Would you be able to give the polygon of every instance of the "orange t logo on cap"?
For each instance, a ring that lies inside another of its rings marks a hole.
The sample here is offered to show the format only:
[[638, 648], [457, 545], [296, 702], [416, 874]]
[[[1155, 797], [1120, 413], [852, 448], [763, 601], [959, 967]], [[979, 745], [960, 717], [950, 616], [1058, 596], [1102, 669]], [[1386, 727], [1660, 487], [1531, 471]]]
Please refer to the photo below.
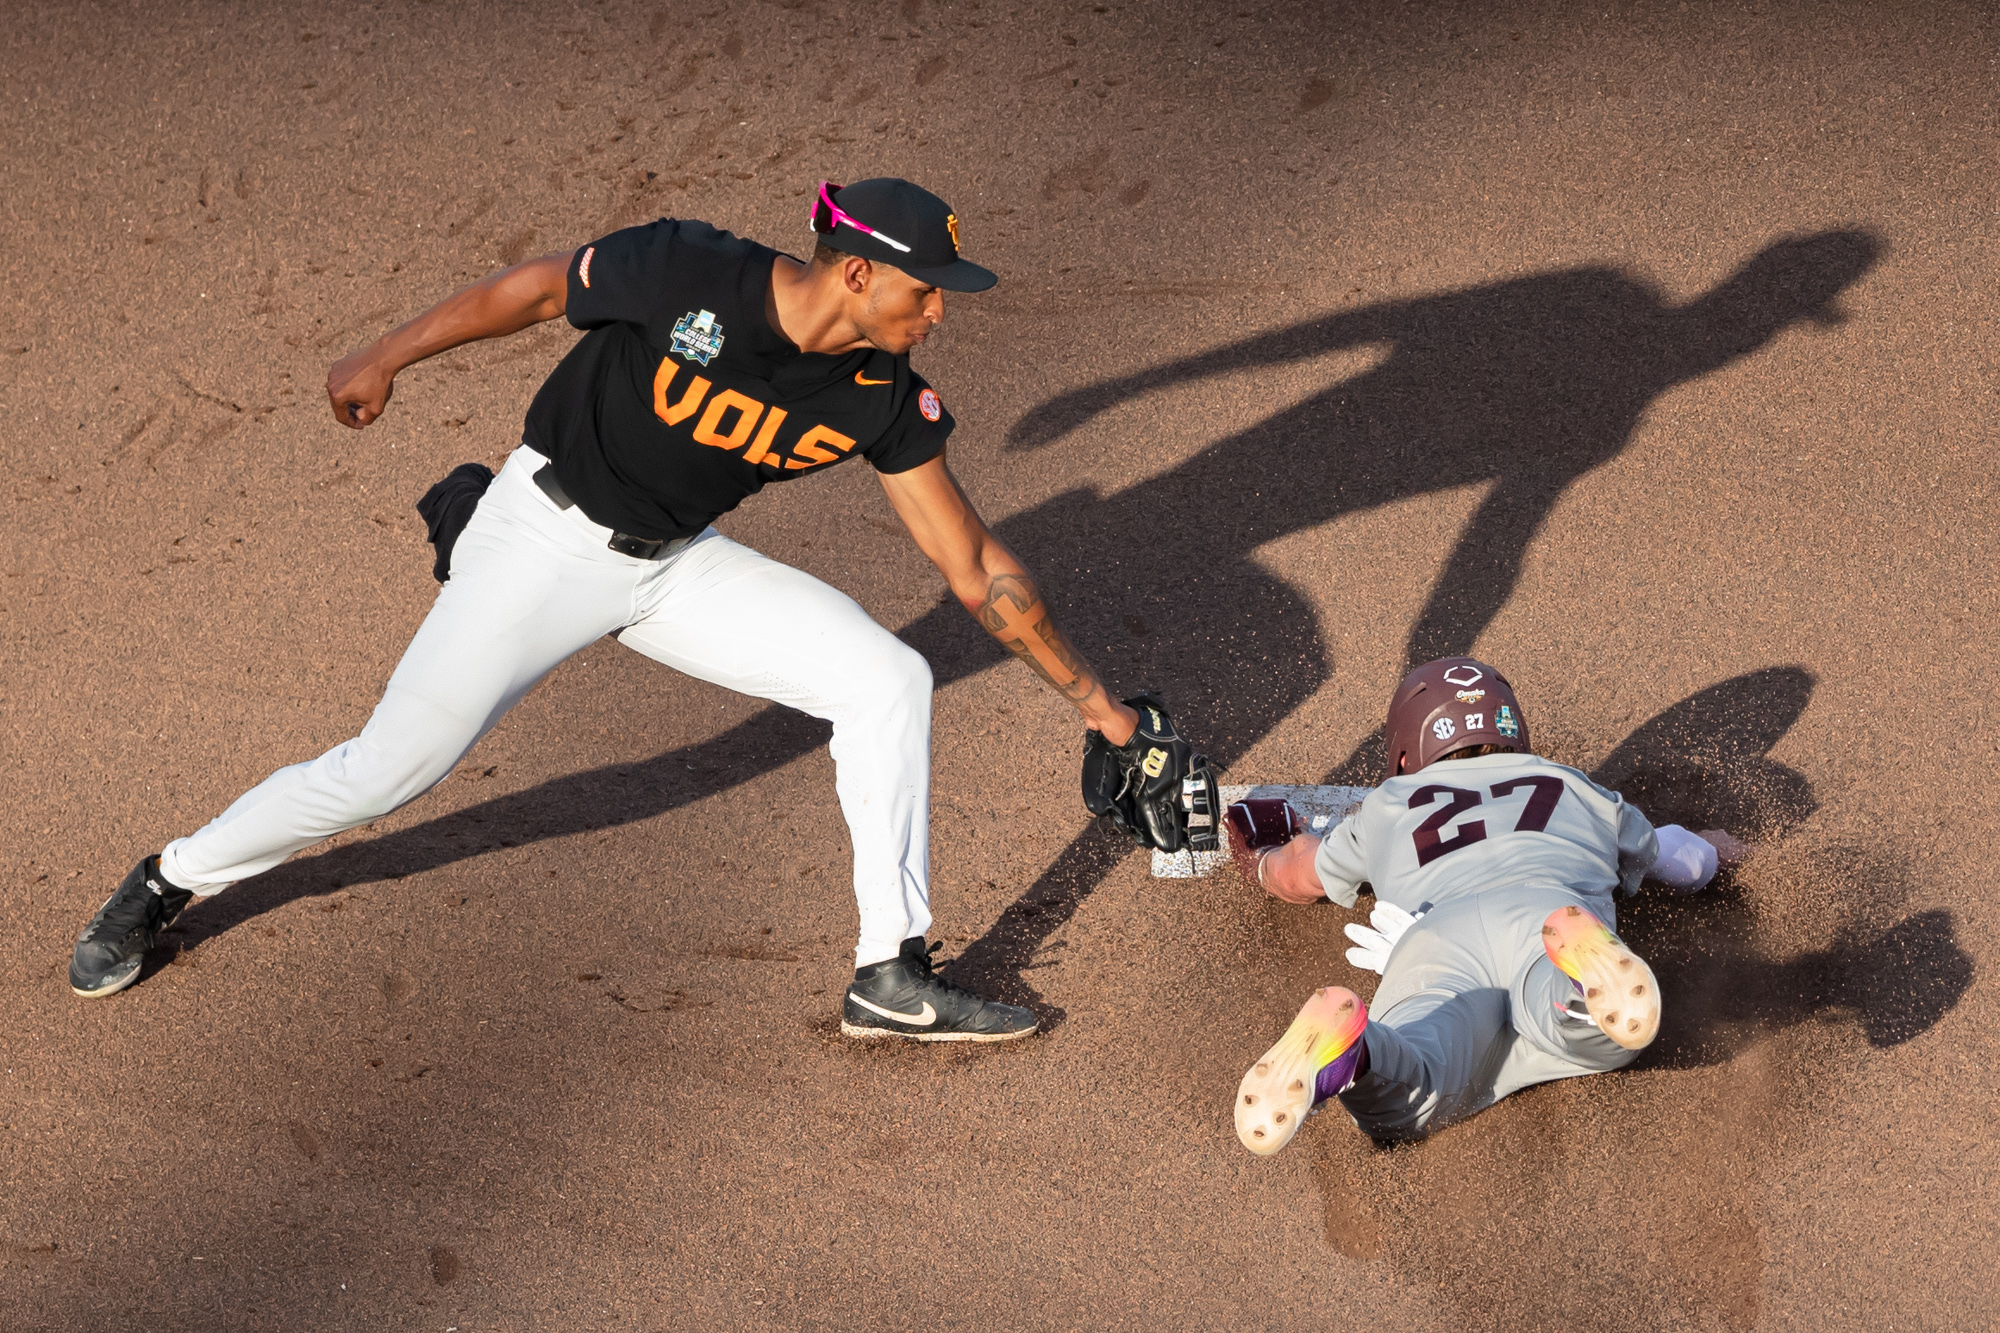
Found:
[[961, 248], [960, 244], [958, 222], [955, 214], [947, 214], [946, 225], [951, 236], [955, 253]]

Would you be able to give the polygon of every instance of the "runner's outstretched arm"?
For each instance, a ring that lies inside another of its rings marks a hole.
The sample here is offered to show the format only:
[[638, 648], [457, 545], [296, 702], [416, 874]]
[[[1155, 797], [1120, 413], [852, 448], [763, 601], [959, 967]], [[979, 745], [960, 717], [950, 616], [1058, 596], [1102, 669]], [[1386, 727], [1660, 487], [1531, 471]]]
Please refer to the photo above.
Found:
[[948, 469], [944, 454], [902, 474], [877, 474], [888, 498], [923, 553], [936, 565], [961, 603], [997, 641], [1076, 706], [1086, 725], [1119, 746], [1129, 740], [1138, 723], [1136, 712], [1113, 699], [1096, 674], [1054, 623], [1035, 582], [1017, 558], [988, 529]]
[[567, 300], [567, 267], [573, 253], [565, 251], [530, 260], [493, 274], [443, 300], [429, 310], [334, 364], [325, 383], [334, 416], [343, 424], [359, 430], [379, 418], [393, 392], [393, 380], [400, 370], [445, 350], [471, 341], [504, 336], [564, 314]]

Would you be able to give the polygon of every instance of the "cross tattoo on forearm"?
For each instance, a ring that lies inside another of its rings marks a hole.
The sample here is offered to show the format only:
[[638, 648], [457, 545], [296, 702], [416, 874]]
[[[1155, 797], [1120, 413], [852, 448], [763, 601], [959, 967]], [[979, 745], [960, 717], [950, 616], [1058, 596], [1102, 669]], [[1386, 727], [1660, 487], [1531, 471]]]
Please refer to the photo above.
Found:
[[1097, 683], [1051, 620], [1033, 580], [1012, 575], [994, 577], [978, 615], [981, 625], [1005, 647], [1072, 701], [1086, 697]]

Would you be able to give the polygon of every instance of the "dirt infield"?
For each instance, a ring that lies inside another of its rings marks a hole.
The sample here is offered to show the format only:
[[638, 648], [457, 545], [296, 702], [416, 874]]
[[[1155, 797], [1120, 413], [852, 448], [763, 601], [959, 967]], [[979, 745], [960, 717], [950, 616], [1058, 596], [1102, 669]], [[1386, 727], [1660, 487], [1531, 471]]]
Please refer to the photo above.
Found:
[[[1235, 1328], [1972, 1329], [1997, 1322], [1993, 871], [2000, 716], [1993, 519], [2000, 28], [1987, 6], [1608, 4], [718, 3], [18, 4], [0, 29], [5, 289], [0, 298], [0, 737], [7, 927], [0, 944], [0, 1329], [13, 1330]], [[1710, 895], [1637, 901], [1622, 920], [1668, 997], [1662, 1040], [1627, 1072], [1533, 1090], [1422, 1145], [1378, 1152], [1333, 1112], [1268, 1162], [1235, 1144], [1227, 1104], [1238, 1077], [1315, 985], [1373, 986], [1341, 958], [1343, 911], [1268, 903], [1229, 878], [1158, 882], [1079, 807], [1075, 714], [981, 636], [907, 539], [864, 466], [763, 493], [723, 528], [850, 591], [935, 665], [934, 907], [957, 977], [1043, 1013], [1047, 1036], [982, 1050], [861, 1047], [835, 1031], [855, 918], [822, 726], [674, 675], [606, 639], [559, 668], [427, 799], [190, 911], [131, 993], [86, 1004], [63, 981], [74, 933], [136, 857], [205, 821], [256, 780], [354, 734], [435, 592], [414, 499], [455, 462], [503, 458], [535, 386], [574, 336], [561, 325], [448, 354], [405, 374], [385, 420], [359, 435], [331, 421], [320, 388], [329, 362], [493, 267], [663, 214], [703, 218], [800, 253], [813, 184], [901, 173], [944, 194], [1000, 288], [958, 299], [917, 361], [958, 417], [953, 467], [1115, 685], [1160, 688], [1237, 781], [1372, 781], [1382, 706], [1407, 660], [1468, 650], [1507, 666], [1547, 751], [1623, 788], [1660, 821], [1723, 822], [1764, 850]]]

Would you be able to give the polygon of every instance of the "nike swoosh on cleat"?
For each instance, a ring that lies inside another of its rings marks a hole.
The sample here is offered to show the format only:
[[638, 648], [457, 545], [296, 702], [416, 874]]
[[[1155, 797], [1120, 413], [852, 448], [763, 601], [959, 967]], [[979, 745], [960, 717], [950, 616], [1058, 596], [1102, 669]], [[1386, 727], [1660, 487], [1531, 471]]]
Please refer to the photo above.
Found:
[[863, 372], [857, 371], [855, 381], [858, 385], [867, 386], [879, 386], [893, 383], [893, 379], [885, 380], [874, 380], [865, 378]]
[[848, 998], [874, 1013], [893, 1020], [918, 1026], [928, 1026], [934, 1024], [937, 1018], [936, 1012], [929, 1002], [924, 1002], [920, 1011], [914, 1014], [901, 1013], [876, 1005], [861, 997], [850, 992]]

